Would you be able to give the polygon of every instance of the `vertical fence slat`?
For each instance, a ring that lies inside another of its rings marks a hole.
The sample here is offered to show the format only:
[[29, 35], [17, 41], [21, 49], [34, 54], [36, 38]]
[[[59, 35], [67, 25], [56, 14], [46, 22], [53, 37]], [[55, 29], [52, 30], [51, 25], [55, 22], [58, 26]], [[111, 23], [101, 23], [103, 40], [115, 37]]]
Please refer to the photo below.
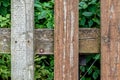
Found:
[[101, 0], [101, 56], [102, 54], [101, 59], [101, 80], [120, 80], [120, 8], [119, 10], [120, 6], [120, 0]]
[[33, 80], [34, 74], [34, 69], [33, 54], [34, 54], [33, 47], [33, 25], [34, 21], [33, 14], [34, 16], [33, 12], [35, 10], [33, 10], [34, 8], [33, 3], [34, 5], [34, 0], [11, 0], [11, 17], [12, 15], [11, 20], [12, 24], [11, 31], [11, 74], [12, 80]]
[[54, 53], [55, 61], [55, 71], [54, 76], [55, 74], [54, 80], [78, 80], [78, 44], [79, 46], [78, 39], [78, 4], [79, 0], [55, 0], [55, 30], [54, 35], [55, 41], [54, 45], [55, 44], [54, 50], [55, 54]]

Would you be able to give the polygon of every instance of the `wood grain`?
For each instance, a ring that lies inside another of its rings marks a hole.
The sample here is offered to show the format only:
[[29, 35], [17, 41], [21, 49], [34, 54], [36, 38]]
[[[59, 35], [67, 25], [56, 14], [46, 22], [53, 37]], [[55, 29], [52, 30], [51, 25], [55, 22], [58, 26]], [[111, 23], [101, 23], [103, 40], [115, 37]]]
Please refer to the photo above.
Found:
[[78, 38], [79, 40], [78, 35], [79, 35], [78, 31], [79, 33], [78, 24], [78, 4], [79, 0], [55, 0], [55, 27], [54, 36], [55, 34], [54, 39], [55, 40], [54, 43], [55, 47], [54, 48], [54, 54], [55, 58], [54, 56], [55, 61], [54, 74], [55, 72], [54, 76], [54, 80], [78, 80], [79, 76], [78, 71], [79, 73], [78, 66], [78, 60], [79, 62], [78, 57], [79, 57], [78, 54], [79, 53], [78, 50], [79, 45]]
[[[80, 28], [79, 31], [79, 53], [86, 54], [92, 53], [90, 54], [96, 53], [100, 53], [100, 30], [95, 28]], [[34, 32], [34, 42], [35, 52], [36, 54], [40, 54], [44, 55], [53, 54], [54, 52], [54, 30], [48, 29], [35, 29]], [[10, 47], [11, 43], [10, 45], [11, 40], [10, 38], [11, 30], [7, 28], [0, 28], [0, 54], [4, 54], [4, 53], [8, 54], [9, 53], [10, 55]]]
[[101, 56], [102, 54], [101, 59], [101, 80], [120, 80], [120, 8], [119, 10], [120, 6], [120, 0], [101, 0]]
[[12, 21], [11, 26], [12, 26], [11, 29], [11, 80], [34, 80], [34, 57], [33, 40], [33, 34], [34, 20], [33, 16], [34, 18], [34, 0], [11, 0], [11, 23]]

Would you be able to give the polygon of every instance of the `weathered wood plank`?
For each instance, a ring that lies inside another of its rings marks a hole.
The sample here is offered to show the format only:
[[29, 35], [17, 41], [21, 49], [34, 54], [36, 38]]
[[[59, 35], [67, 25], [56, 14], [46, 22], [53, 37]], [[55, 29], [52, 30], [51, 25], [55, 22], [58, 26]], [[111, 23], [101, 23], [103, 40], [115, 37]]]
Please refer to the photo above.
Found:
[[[87, 28], [83, 29], [85, 28], [80, 28], [79, 31], [79, 53], [84, 53], [82, 54], [91, 53], [99, 53], [100, 51], [99, 52], [100, 48], [100, 30], [95, 28]], [[34, 36], [34, 40], [35, 44], [34, 45], [35, 49], [35, 53], [38, 54], [53, 54], [54, 52], [53, 53], [54, 47], [54, 37], [53, 39], [54, 35], [54, 30], [44, 29], [35, 29], [34, 34], [35, 32]], [[1, 28], [0, 31], [0, 53], [10, 53], [10, 36], [11, 32], [10, 29]]]
[[11, 33], [10, 29], [6, 28], [0, 28], [0, 54], [3, 53], [10, 53], [11, 41]]
[[100, 30], [95, 28], [85, 28], [81, 29], [80, 27], [79, 32], [79, 53], [85, 54], [88, 53], [93, 53], [91, 54], [96, 53], [100, 53]]
[[54, 80], [78, 80], [79, 77], [78, 72], [78, 60], [79, 62], [78, 57], [79, 57], [78, 55], [79, 51], [78, 53], [79, 42], [78, 37], [79, 33], [78, 24], [78, 4], [79, 0], [55, 0], [55, 29], [54, 34], [55, 32], [54, 41], [55, 39], [54, 43], [55, 47], [54, 48], [54, 54], [55, 58], [54, 56], [55, 61], [54, 74], [55, 72], [54, 76]]
[[34, 55], [33, 42], [33, 35], [34, 19], [34, 0], [11, 0], [11, 23], [12, 21], [11, 26], [12, 24], [11, 31], [11, 79], [14, 80], [34, 80], [34, 57], [33, 59]]
[[101, 0], [101, 56], [102, 54], [101, 59], [101, 80], [120, 80], [120, 8], [119, 10], [120, 6], [120, 0]]

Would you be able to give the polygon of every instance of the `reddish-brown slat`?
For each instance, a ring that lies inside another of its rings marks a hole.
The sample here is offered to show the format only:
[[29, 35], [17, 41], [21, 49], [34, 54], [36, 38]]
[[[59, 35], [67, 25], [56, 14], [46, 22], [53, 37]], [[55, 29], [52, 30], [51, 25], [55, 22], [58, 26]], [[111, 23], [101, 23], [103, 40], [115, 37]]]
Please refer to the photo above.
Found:
[[79, 77], [78, 72], [79, 72], [78, 69], [78, 56], [79, 58], [78, 53], [79, 53], [78, 49], [79, 43], [78, 36], [79, 32], [78, 25], [78, 4], [79, 0], [55, 0], [55, 27], [54, 36], [55, 34], [54, 39], [55, 39], [54, 44], [55, 45], [54, 50], [55, 61], [55, 65], [54, 70], [55, 68], [54, 74], [55, 72], [54, 76], [54, 80], [78, 80], [78, 75]]
[[120, 80], [120, 0], [101, 0], [101, 56], [102, 54], [101, 59], [101, 80]]

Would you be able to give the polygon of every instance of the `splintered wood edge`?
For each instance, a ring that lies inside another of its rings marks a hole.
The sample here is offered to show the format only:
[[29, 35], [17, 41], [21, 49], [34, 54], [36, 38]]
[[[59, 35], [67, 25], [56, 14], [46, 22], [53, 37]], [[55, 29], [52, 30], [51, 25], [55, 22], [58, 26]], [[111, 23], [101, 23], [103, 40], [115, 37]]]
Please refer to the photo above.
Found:
[[[100, 51], [100, 30], [96, 28], [80, 28], [79, 31], [79, 53], [85, 54], [94, 53], [99, 53]], [[35, 53], [38, 54], [53, 54], [54, 50], [54, 30], [46, 29], [35, 29], [34, 34], [35, 34], [34, 38], [35, 36], [34, 41]], [[11, 30], [7, 28], [1, 28], [0, 31], [0, 54], [5, 53], [3, 54], [8, 53], [10, 54], [10, 48], [11, 44], [10, 46], [11, 38], [10, 40], [11, 36], [10, 37], [11, 33]]]

